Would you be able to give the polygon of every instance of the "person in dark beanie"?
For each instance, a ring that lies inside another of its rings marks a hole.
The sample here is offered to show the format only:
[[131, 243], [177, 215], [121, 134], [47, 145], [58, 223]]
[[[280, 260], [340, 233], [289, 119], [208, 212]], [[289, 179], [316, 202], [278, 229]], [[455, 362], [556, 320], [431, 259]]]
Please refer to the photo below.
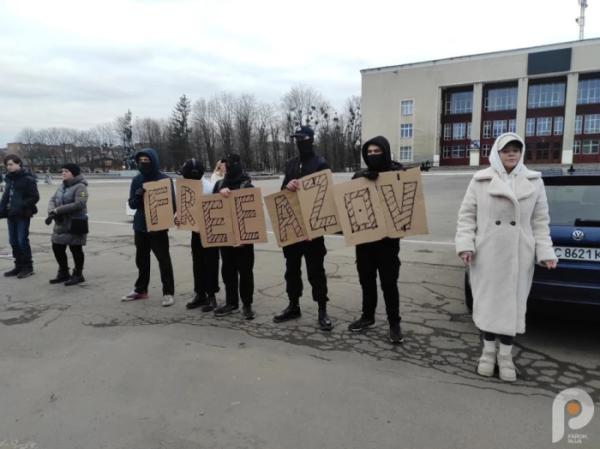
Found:
[[[362, 291], [362, 314], [360, 318], [350, 324], [348, 329], [353, 332], [360, 332], [375, 325], [375, 313], [378, 299], [377, 278], [378, 273], [384, 298], [389, 326], [389, 339], [392, 344], [399, 344], [403, 342], [403, 337], [400, 326], [399, 299], [398, 281], [401, 262], [399, 258], [400, 244], [400, 238], [384, 238], [377, 241], [356, 245], [356, 264]], [[380, 172], [397, 171], [403, 168], [401, 164], [392, 160], [389, 142], [385, 137], [377, 136], [364, 143], [362, 147], [362, 157], [366, 165], [366, 169], [356, 172], [353, 179], [363, 177], [373, 181], [377, 180]]]
[[[318, 303], [318, 322], [321, 329], [327, 331], [332, 329], [333, 325], [327, 313], [328, 292], [326, 275], [324, 267], [324, 259], [327, 252], [323, 236], [312, 240], [307, 240], [284, 247], [283, 252], [286, 262], [286, 269], [285, 276], [287, 293], [289, 301], [288, 307], [279, 314], [274, 317], [273, 322], [279, 323], [298, 318], [302, 315], [298, 301], [302, 295], [303, 287], [301, 276], [301, 267], [302, 257], [304, 257], [308, 275], [308, 279], [312, 287], [313, 300]], [[297, 127], [295, 134], [291, 136], [296, 142], [299, 156], [291, 159], [286, 163], [285, 174], [281, 189], [296, 191], [299, 187], [299, 178], [329, 168], [328, 164], [325, 159], [315, 153], [313, 146], [314, 138], [314, 131], [308, 126]]]
[[[239, 309], [239, 301], [240, 295], [243, 304], [242, 311], [244, 318], [248, 320], [254, 319], [255, 314], [252, 308], [254, 288], [253, 268], [254, 264], [254, 244], [246, 244], [233, 247], [220, 247], [222, 263], [222, 276], [226, 292], [226, 303], [215, 310], [215, 316], [219, 317], [233, 313]], [[219, 193], [227, 198], [232, 190], [254, 187], [249, 176], [244, 170], [240, 156], [236, 154], [231, 154], [226, 159], [226, 168], [224, 178], [215, 184], [214, 193]]]
[[[208, 312], [213, 311], [216, 307], [216, 300], [215, 295], [219, 290], [218, 274], [219, 268], [219, 249], [214, 247], [208, 248], [204, 248], [201, 243], [200, 234], [192, 231], [191, 237], [192, 263], [195, 295], [192, 301], [188, 302], [185, 306], [189, 309], [194, 309], [202, 306], [202, 312]], [[205, 168], [201, 161], [197, 159], [190, 159], [185, 162], [180, 169], [180, 174], [186, 179], [201, 180], [203, 189], [203, 194], [211, 194], [215, 185], [204, 177]]]
[[22, 160], [17, 155], [7, 155], [4, 159], [4, 164], [7, 170], [6, 179], [6, 188], [0, 201], [0, 218], [7, 218], [8, 225], [9, 241], [12, 248], [15, 266], [12, 270], [4, 273], [5, 277], [16, 277], [20, 279], [34, 275], [32, 255], [29, 239], [29, 230], [31, 217], [37, 213], [36, 205], [40, 199], [36, 179], [28, 170], [23, 168]]
[[[149, 232], [146, 224], [144, 208], [144, 183], [169, 178], [169, 176], [160, 171], [158, 155], [153, 149], [147, 148], [140, 151], [134, 156], [140, 172], [131, 182], [128, 204], [130, 208], [136, 210], [133, 225], [135, 237], [136, 255], [136, 265], [138, 269], [138, 278], [135, 283], [134, 290], [122, 298], [122, 301], [130, 301], [148, 299], [148, 287], [150, 279], [150, 253], [152, 252], [158, 260], [163, 292], [162, 306], [167, 307], [174, 304], [174, 278], [172, 264], [169, 249], [169, 239], [168, 230]], [[176, 200], [173, 196], [173, 205]]]
[[[49, 199], [47, 225], [54, 221], [54, 225], [52, 237], [52, 247], [54, 255], [59, 267], [56, 277], [50, 280], [51, 284], [63, 283], [67, 286], [75, 285], [85, 281], [83, 276], [84, 256], [83, 247], [86, 243], [88, 230], [87, 204], [88, 198], [87, 182], [81, 173], [80, 167], [75, 164], [69, 163], [62, 166], [62, 175], [63, 181], [53, 196]], [[73, 257], [74, 263], [74, 270], [70, 275], [66, 251], [67, 245]]]

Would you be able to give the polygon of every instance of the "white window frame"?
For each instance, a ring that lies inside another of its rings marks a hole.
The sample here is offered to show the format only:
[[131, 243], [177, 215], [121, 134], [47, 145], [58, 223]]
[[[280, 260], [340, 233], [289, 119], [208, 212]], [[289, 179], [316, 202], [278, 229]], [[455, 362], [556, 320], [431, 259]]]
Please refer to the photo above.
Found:
[[494, 120], [492, 123], [492, 137], [495, 138], [504, 133], [507, 132], [507, 120]]
[[490, 121], [484, 121], [483, 124], [482, 134], [482, 138], [490, 138], [492, 134], [492, 122]]
[[536, 117], [536, 136], [550, 136], [552, 133], [552, 117]]
[[600, 103], [600, 78], [594, 78], [592, 79], [580, 80], [578, 83], [577, 104], [596, 104]]
[[400, 138], [403, 139], [407, 139], [412, 138], [413, 134], [413, 124], [411, 123], [403, 123], [401, 124], [400, 125]]
[[466, 123], [464, 122], [456, 122], [452, 124], [452, 140], [465, 140], [466, 136]]
[[577, 155], [581, 154], [582, 144], [581, 140], [575, 140], [573, 146], [573, 152], [576, 156]]
[[445, 123], [443, 127], [443, 140], [451, 140], [452, 138], [452, 124], [450, 123]]
[[508, 122], [508, 132], [511, 132], [516, 133], [516, 119], [509, 119]]
[[586, 134], [596, 134], [600, 133], [600, 114], [589, 114], [585, 116], [584, 126], [583, 133]]
[[564, 130], [564, 117], [562, 116], [555, 116], [553, 120], [553, 135], [562, 135]]
[[400, 105], [401, 115], [404, 116], [412, 116], [414, 113], [414, 100], [412, 99], [404, 99], [406, 100], [401, 100]]
[[583, 132], [583, 120], [584, 116], [582, 115], [576, 115], [574, 129], [574, 134], [582, 134]]
[[528, 136], [535, 136], [536, 129], [535, 118], [530, 117], [526, 119], [526, 128], [525, 135]]
[[413, 159], [413, 153], [412, 146], [408, 145], [409, 146], [400, 146], [399, 149], [399, 161], [406, 162], [411, 162]]

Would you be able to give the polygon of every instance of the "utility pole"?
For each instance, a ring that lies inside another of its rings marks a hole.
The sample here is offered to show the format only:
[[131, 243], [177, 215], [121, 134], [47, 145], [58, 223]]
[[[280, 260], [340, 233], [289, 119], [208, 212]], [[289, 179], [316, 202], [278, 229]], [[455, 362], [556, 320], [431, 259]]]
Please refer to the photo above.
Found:
[[578, 2], [580, 6], [580, 13], [579, 17], [575, 19], [576, 23], [578, 23], [579, 27], [579, 40], [583, 40], [584, 38], [585, 15], [585, 10], [587, 7], [587, 0], [578, 0]]

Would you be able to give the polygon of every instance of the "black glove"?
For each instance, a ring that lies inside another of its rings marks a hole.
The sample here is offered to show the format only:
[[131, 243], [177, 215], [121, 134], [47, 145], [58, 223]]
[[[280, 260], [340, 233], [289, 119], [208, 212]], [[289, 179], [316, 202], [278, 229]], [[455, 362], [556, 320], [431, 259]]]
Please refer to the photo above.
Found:
[[56, 217], [56, 213], [53, 211], [49, 213], [47, 218], [45, 219], [45, 223], [48, 227], [50, 225], [55, 218]]
[[374, 170], [366, 170], [362, 172], [361, 176], [362, 176], [372, 181], [374, 181], [378, 178], [379, 174], [379, 172]]
[[144, 195], [145, 189], [142, 187], [138, 188], [134, 193], [136, 197], [142, 197]]

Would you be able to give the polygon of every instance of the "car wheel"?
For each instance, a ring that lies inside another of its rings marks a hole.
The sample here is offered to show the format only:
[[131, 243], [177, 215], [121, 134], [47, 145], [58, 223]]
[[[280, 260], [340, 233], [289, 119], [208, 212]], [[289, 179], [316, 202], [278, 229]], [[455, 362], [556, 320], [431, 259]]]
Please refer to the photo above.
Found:
[[469, 275], [468, 271], [465, 271], [464, 280], [465, 300], [465, 304], [468, 310], [472, 313], [473, 305], [473, 299], [472, 292], [470, 284]]

